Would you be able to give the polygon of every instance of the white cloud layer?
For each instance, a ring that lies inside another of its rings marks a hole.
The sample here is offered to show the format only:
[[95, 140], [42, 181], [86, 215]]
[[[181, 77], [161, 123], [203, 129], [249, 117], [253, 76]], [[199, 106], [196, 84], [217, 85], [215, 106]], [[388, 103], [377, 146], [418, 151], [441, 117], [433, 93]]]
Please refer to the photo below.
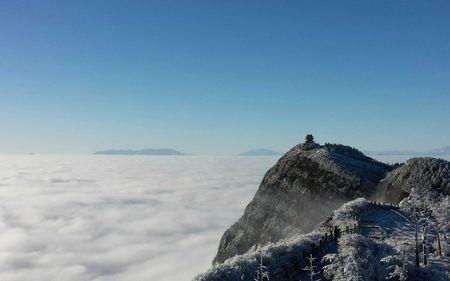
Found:
[[0, 280], [8, 281], [19, 280], [77, 280], [134, 280], [189, 280], [196, 274], [208, 268], [217, 248], [219, 240], [225, 229], [241, 215], [245, 206], [253, 196], [265, 171], [277, 160], [272, 157], [149, 157], [132, 156], [0, 156]]

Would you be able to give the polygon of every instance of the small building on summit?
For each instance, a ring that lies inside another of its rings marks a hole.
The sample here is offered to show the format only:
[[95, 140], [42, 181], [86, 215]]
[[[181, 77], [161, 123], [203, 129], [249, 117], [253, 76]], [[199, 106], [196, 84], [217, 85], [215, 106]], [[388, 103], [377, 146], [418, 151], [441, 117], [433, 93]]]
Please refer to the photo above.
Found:
[[312, 134], [308, 134], [305, 136], [305, 140], [302, 146], [303, 150], [307, 150], [316, 148], [318, 145], [314, 140], [314, 136]]
[[314, 143], [314, 136], [311, 134], [307, 134], [305, 138], [305, 144], [310, 144]]

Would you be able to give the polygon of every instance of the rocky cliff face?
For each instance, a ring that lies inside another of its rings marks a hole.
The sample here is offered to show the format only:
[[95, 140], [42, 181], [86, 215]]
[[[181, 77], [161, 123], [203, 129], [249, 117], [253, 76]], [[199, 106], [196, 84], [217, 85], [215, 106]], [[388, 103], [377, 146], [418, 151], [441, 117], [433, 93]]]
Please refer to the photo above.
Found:
[[218, 252], [213, 263], [220, 263], [233, 256], [244, 253], [254, 245], [263, 245], [269, 242], [275, 242], [281, 239], [291, 237], [296, 234], [310, 231], [342, 203], [358, 197], [366, 197], [372, 194], [380, 181], [391, 170], [391, 166], [379, 162], [364, 155], [357, 150], [347, 146], [339, 145], [321, 145], [311, 143], [296, 146], [283, 156], [265, 175], [259, 188], [252, 201], [248, 204], [242, 217], [225, 232], [220, 242]]
[[422, 158], [411, 158], [402, 166], [392, 171], [383, 183], [382, 193], [385, 200], [396, 204], [409, 195], [412, 189], [416, 189], [421, 194], [427, 194], [431, 196], [441, 194], [450, 195], [450, 162], [445, 160], [427, 157]]

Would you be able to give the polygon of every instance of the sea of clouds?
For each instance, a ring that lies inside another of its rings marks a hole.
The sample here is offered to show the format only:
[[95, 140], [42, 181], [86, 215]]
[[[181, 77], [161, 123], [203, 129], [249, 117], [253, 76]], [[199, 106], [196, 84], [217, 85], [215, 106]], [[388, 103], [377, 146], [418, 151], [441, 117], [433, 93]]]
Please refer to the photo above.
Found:
[[[47, 280], [74, 280], [78, 281], [91, 280], [159, 280], [189, 280], [209, 267], [216, 252], [221, 235], [243, 212], [246, 205], [252, 198], [264, 174], [276, 161], [277, 157], [268, 157], [120, 156], [58, 156], [25, 155], [21, 156], [0, 156], [0, 280], [10, 281]], [[382, 156], [379, 160], [393, 163], [406, 160], [401, 158]]]
[[266, 170], [276, 162], [276, 157], [177, 157], [133, 156], [57, 156], [26, 155], [20, 156], [0, 156], [0, 280], [12, 281], [17, 280], [77, 280], [134, 280], [188, 280], [208, 268], [215, 253], [222, 233], [241, 215], [247, 203], [251, 200]]

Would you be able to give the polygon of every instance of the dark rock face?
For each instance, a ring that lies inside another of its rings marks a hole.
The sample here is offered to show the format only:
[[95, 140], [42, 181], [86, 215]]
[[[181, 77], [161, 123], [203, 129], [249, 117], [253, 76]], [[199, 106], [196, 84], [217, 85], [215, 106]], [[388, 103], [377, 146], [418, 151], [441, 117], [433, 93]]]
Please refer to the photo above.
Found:
[[396, 204], [409, 195], [412, 189], [414, 188], [423, 193], [450, 195], [450, 162], [445, 160], [427, 157], [423, 158], [411, 158], [402, 166], [392, 171], [383, 184], [384, 188], [383, 191], [385, 200]]
[[330, 144], [323, 146], [311, 143], [296, 146], [283, 156], [265, 175], [259, 188], [252, 201], [248, 204], [242, 217], [225, 232], [220, 242], [218, 252], [213, 263], [220, 263], [233, 256], [244, 253], [254, 245], [263, 245], [269, 242], [275, 242], [281, 239], [291, 237], [296, 234], [310, 231], [328, 216], [330, 212], [345, 202], [358, 197], [366, 197], [372, 194], [380, 181], [392, 167], [365, 156], [357, 150], [347, 146]]

